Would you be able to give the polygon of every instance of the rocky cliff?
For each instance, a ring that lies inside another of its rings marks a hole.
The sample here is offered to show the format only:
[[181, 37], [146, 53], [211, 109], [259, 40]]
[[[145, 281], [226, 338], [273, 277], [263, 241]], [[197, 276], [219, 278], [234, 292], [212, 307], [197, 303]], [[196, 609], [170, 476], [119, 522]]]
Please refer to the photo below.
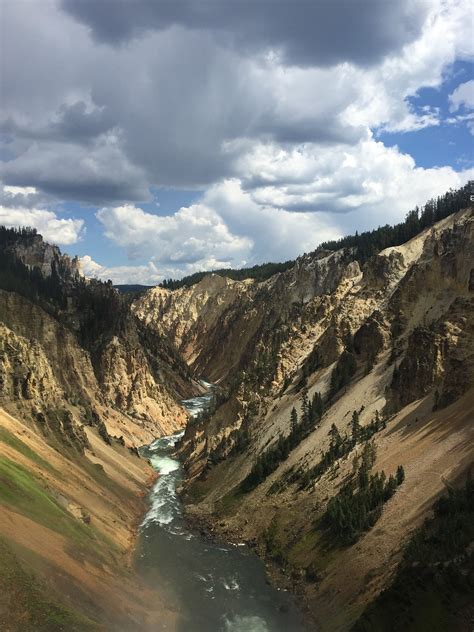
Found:
[[[297, 259], [294, 267], [263, 282], [235, 282], [211, 274], [196, 285], [171, 292], [156, 287], [137, 300], [132, 310], [145, 325], [164, 335], [179, 349], [195, 374], [219, 383], [217, 410], [187, 427], [181, 448], [188, 475], [184, 490], [189, 513], [230, 537], [247, 540], [270, 562], [284, 569], [279, 579], [304, 595], [315, 626], [324, 630], [347, 630], [374, 596], [386, 585], [410, 534], [418, 527], [447, 480], [455, 481], [472, 461], [472, 387], [474, 383], [473, 210], [468, 207], [429, 227], [402, 245], [387, 248], [362, 259], [354, 248], [317, 252]], [[401, 464], [407, 478], [377, 516], [377, 526], [357, 535], [357, 542], [350, 546], [332, 547], [323, 534], [329, 500], [351, 481], [366, 442], [374, 444], [369, 470], [389, 477]]]
[[137, 447], [183, 427], [187, 418], [179, 400], [195, 391], [188, 369], [167, 339], [152, 335], [130, 312], [129, 303], [109, 285], [83, 279], [76, 263], [30, 231], [9, 231], [1, 228], [0, 311], [0, 513], [0, 627], [7, 630], [26, 629], [42, 630], [157, 629], [171, 625], [175, 617], [167, 608], [163, 595], [149, 589], [131, 572], [130, 563], [137, 521], [146, 509], [143, 499], [155, 473], [145, 459], [140, 458]]

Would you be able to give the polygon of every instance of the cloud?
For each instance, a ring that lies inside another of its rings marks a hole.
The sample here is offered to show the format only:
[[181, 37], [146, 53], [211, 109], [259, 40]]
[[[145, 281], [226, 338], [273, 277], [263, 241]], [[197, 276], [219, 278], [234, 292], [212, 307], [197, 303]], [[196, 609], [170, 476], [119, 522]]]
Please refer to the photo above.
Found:
[[457, 112], [463, 105], [466, 110], [474, 110], [474, 80], [470, 80], [457, 86], [457, 87], [449, 96], [450, 108], [450, 112]]
[[328, 227], [328, 219], [310, 214], [297, 215], [280, 209], [262, 208], [245, 192], [241, 189], [238, 181], [230, 180], [210, 188], [199, 203], [179, 209], [175, 214], [164, 217], [156, 216], [132, 205], [127, 206], [101, 209], [97, 215], [105, 228], [105, 235], [116, 244], [125, 248], [130, 259], [147, 258], [153, 261], [165, 276], [182, 276], [196, 271], [228, 267], [241, 267], [264, 261], [291, 258], [305, 250], [312, 250], [322, 240], [340, 235]]
[[38, 141], [42, 140], [82, 143], [86, 144], [112, 129], [115, 125], [109, 118], [106, 107], [100, 108], [88, 105], [83, 101], [78, 101], [72, 104], [63, 103], [53, 115], [48, 123], [42, 126], [36, 126], [30, 123], [18, 123], [12, 118], [5, 120], [2, 125], [2, 133], [8, 136]]
[[46, 241], [61, 245], [70, 245], [76, 243], [79, 239], [83, 230], [84, 221], [80, 219], [65, 218], [59, 218], [54, 212], [40, 209], [32, 209], [19, 207], [11, 208], [0, 206], [0, 225], [11, 227], [17, 227], [26, 226], [36, 228]]
[[242, 2], [238, 0], [209, 0], [203, 3], [190, 0], [167, 0], [157, 3], [150, 0], [137, 0], [133, 3], [123, 0], [114, 3], [113, 7], [108, 3], [93, 3], [88, 0], [63, 0], [62, 6], [72, 15], [90, 27], [96, 41], [116, 44], [154, 30], [162, 31], [178, 25], [190, 30], [208, 30], [219, 33], [230, 45], [252, 52], [269, 51], [277, 52], [287, 64], [308, 65], [330, 65], [347, 60], [362, 64], [370, 64], [416, 38], [427, 15], [427, 2], [415, 0], [399, 0], [395, 3], [382, 3], [377, 0], [335, 0], [331, 2], [291, 2], [279, 0], [270, 4], [265, 0]]
[[[356, 145], [373, 129], [412, 130], [439, 123], [436, 111], [415, 112], [406, 99], [421, 87], [441, 84], [444, 70], [459, 54], [468, 55], [469, 2], [417, 2], [406, 0], [395, 3], [367, 2], [277, 2], [268, 16], [268, 2], [170, 3], [127, 2], [108, 3], [74, 2], [67, 5], [68, 13], [59, 11], [55, 2], [45, 0], [40, 11], [24, 3], [6, 3], [4, 49], [10, 62], [2, 71], [8, 162], [5, 176], [10, 184], [32, 184], [52, 194], [101, 204], [145, 200], [149, 185], [203, 188], [229, 177], [240, 177], [236, 164], [252, 144], [271, 141], [286, 146], [308, 143]], [[116, 49], [91, 42], [85, 22], [97, 36], [109, 29], [109, 41], [133, 34], [134, 39]], [[310, 57], [311, 65], [292, 66], [294, 56]], [[274, 52], [262, 54], [251, 43], [253, 39]], [[359, 55], [373, 55], [370, 65], [358, 65]], [[228, 30], [235, 34], [234, 45], [228, 47]], [[278, 53], [278, 41], [286, 53]]]
[[[212, 187], [204, 196], [200, 203], [181, 209], [170, 217], [158, 217], [134, 206], [102, 209], [97, 216], [106, 228], [106, 235], [115, 243], [126, 248], [130, 259], [138, 257], [148, 259], [147, 263], [138, 265], [110, 266], [101, 265], [88, 256], [81, 258], [84, 274], [105, 280], [110, 279], [115, 283], [134, 283], [156, 285], [165, 278], [179, 278], [199, 271], [233, 267], [243, 267], [264, 261], [293, 258], [305, 251], [312, 250], [320, 241], [341, 236], [328, 226], [325, 219], [309, 213], [296, 215], [290, 212], [272, 208], [262, 209], [241, 188], [237, 181], [231, 180]], [[217, 209], [222, 209], [222, 215], [218, 215]]]
[[61, 245], [70, 245], [75, 243], [81, 238], [85, 231], [83, 219], [61, 218], [53, 211], [39, 207], [46, 199], [32, 186], [24, 187], [7, 185], [0, 188], [0, 225], [11, 227], [33, 227], [48, 241]]
[[102, 208], [96, 215], [105, 228], [105, 235], [115, 243], [126, 248], [130, 259], [149, 256], [155, 256], [161, 263], [182, 265], [203, 262], [210, 258], [226, 263], [238, 259], [250, 249], [251, 243], [249, 238], [236, 236], [231, 233], [216, 211], [204, 203], [179, 209], [174, 215], [162, 217], [148, 213], [133, 205], [109, 208]]
[[3, 190], [6, 195], [12, 197], [18, 195], [22, 196], [26, 196], [31, 195], [36, 193], [35, 187], [23, 187], [9, 186], [5, 186]]
[[350, 148], [345, 146], [322, 148], [316, 145], [284, 151], [275, 144], [261, 145], [243, 159], [240, 168], [243, 175], [242, 186], [254, 202], [261, 207], [283, 208], [293, 212], [322, 214], [329, 217], [329, 225], [337, 232], [345, 234], [375, 227], [379, 225], [401, 221], [409, 210], [417, 205], [421, 206], [430, 198], [440, 195], [450, 188], [458, 188], [474, 176], [474, 170], [457, 172], [449, 166], [427, 169], [417, 167], [412, 157], [399, 151], [398, 147], [388, 148], [371, 137]]
[[230, 179], [209, 188], [198, 202], [166, 217], [156, 216], [132, 205], [103, 209], [97, 214], [105, 229], [105, 235], [116, 244], [126, 249], [130, 258], [146, 258], [154, 263], [164, 276], [179, 277], [198, 270], [247, 266], [268, 261], [285, 260], [313, 250], [322, 242], [353, 232], [401, 221], [410, 209], [451, 188], [457, 188], [474, 176], [474, 170], [458, 173], [450, 167], [427, 169], [417, 168], [411, 156], [369, 138], [353, 148], [308, 146], [304, 149], [288, 150], [286, 155], [277, 144], [262, 145], [245, 158], [239, 169], [248, 177]]
[[92, 259], [88, 254], [80, 258], [81, 267], [83, 274], [87, 277], [100, 279], [105, 281], [110, 280], [115, 284], [125, 284], [129, 283], [147, 285], [157, 285], [164, 277], [158, 270], [153, 262], [149, 262], [148, 265], [128, 266], [105, 266], [98, 263]]
[[2, 174], [3, 180], [10, 185], [22, 187], [32, 186], [51, 195], [64, 199], [75, 200], [92, 203], [102, 203], [109, 200], [147, 200], [150, 196], [146, 180], [142, 171], [128, 160], [121, 148], [119, 139], [111, 134], [99, 139], [92, 148], [70, 143], [58, 143], [51, 139], [40, 144], [35, 142], [19, 155], [3, 165]]

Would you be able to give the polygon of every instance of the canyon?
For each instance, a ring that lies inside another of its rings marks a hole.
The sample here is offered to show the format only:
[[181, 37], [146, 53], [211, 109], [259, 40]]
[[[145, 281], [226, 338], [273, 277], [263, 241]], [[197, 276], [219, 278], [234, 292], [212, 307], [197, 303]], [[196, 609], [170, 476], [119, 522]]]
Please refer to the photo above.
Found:
[[[3, 231], [0, 311], [0, 580], [6, 588], [0, 598], [0, 625], [5, 630], [180, 629], [180, 613], [165, 591], [144, 581], [133, 564], [136, 533], [147, 506], [146, 495], [157, 476], [141, 447], [157, 439], [184, 432], [175, 448], [184, 470], [178, 489], [189, 524], [222, 541], [247, 544], [264, 560], [271, 583], [296, 595], [310, 630], [348, 630], [360, 624], [370, 607], [395, 578], [407, 545], [432, 513], [433, 504], [448, 488], [462, 486], [473, 460], [474, 362], [474, 209], [466, 203], [465, 188], [456, 210], [420, 229], [408, 239], [363, 257], [358, 246], [324, 247], [298, 258], [289, 268], [263, 279], [236, 280], [210, 272], [197, 283], [173, 290], [157, 287], [138, 294], [120, 294], [111, 284], [82, 278], [78, 263], [31, 231]], [[332, 539], [326, 522], [334, 499], [356, 498], [358, 472], [374, 484], [382, 470], [385, 483], [398, 480], [362, 530], [353, 528], [347, 541]], [[461, 598], [460, 607], [442, 606], [436, 614], [440, 627], [421, 628], [424, 609], [408, 608], [412, 629], [469, 629], [473, 605]], [[215, 385], [212, 398], [200, 413], [190, 416], [181, 402], [205, 393], [201, 378]]]

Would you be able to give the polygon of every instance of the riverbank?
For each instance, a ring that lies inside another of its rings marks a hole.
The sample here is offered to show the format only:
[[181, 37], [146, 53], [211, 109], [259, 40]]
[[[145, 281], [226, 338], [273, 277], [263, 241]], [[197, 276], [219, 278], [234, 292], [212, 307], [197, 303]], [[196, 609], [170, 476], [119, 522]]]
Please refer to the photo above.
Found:
[[300, 575], [289, 574], [267, 554], [264, 546], [257, 543], [255, 539], [248, 540], [242, 529], [236, 526], [231, 527], [224, 521], [210, 512], [206, 512], [200, 507], [186, 502], [184, 492], [183, 497], [183, 506], [185, 517], [191, 529], [200, 533], [202, 537], [207, 538], [212, 542], [220, 541], [225, 542], [233, 546], [240, 546], [244, 545], [260, 559], [264, 567], [267, 584], [279, 591], [285, 592], [293, 598], [301, 618], [300, 622], [304, 630], [317, 630], [317, 623], [311, 612], [306, 595], [306, 583]]
[[[241, 630], [256, 632], [303, 632], [301, 617], [289, 592], [276, 589], [267, 577], [264, 565], [254, 552], [241, 542], [229, 542], [217, 537], [205, 528], [187, 520], [182, 503], [177, 491], [183, 480], [182, 467], [175, 454], [175, 445], [179, 435], [158, 439], [141, 451], [161, 474], [149, 495], [149, 510], [142, 521], [137, 548], [137, 570], [149, 586], [157, 586], [168, 595], [168, 605], [181, 608], [176, 630], [183, 632], [225, 632]], [[198, 414], [200, 408], [205, 402], [202, 397], [184, 403], [193, 414]]]

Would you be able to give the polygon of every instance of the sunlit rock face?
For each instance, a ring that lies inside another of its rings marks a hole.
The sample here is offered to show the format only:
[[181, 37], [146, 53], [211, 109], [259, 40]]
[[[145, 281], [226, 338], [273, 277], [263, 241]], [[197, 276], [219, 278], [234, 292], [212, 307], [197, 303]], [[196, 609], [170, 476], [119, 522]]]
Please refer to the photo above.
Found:
[[[295, 577], [319, 577], [301, 584], [317, 620], [329, 629], [348, 629], [351, 615], [345, 604], [352, 600], [362, 608], [386, 584], [408, 536], [420, 523], [431, 506], [425, 500], [442, 492], [443, 482], [431, 473], [442, 471], [452, 478], [467, 465], [474, 376], [474, 336], [472, 278], [474, 263], [473, 211], [469, 209], [450, 216], [400, 246], [390, 247], [360, 263], [352, 250], [304, 255], [292, 268], [263, 282], [236, 282], [210, 274], [198, 284], [172, 292], [157, 288], [138, 298], [132, 310], [144, 324], [168, 338], [194, 371], [221, 386], [216, 412], [189, 424], [179, 445], [186, 473], [183, 489], [190, 513], [210, 522], [220, 532], [252, 542], [268, 560], [277, 555]], [[324, 552], [317, 543], [314, 526], [328, 501], [351, 475], [352, 460], [361, 450], [357, 448], [308, 488], [296, 482], [317, 463], [328, 448], [330, 427], [335, 426], [343, 438], [351, 433], [350, 419], [356, 410], [362, 426], [370, 425], [377, 416], [388, 425], [376, 435], [378, 455], [374, 468], [392, 474], [401, 463], [408, 474], [401, 492], [384, 509], [379, 525], [393, 535], [382, 544], [374, 527], [356, 546], [336, 555], [323, 567]], [[292, 407], [301, 415], [303, 389], [307, 388], [309, 398], [320, 392], [325, 403], [322, 419], [255, 489], [243, 494], [240, 485], [261, 455], [290, 433]], [[335, 391], [333, 373], [343, 357], [350, 358], [351, 373]], [[375, 578], [368, 589], [363, 579], [368, 573]], [[376, 560], [371, 553], [375, 548], [384, 552]], [[337, 612], [348, 619], [341, 624]], [[346, 569], [352, 568], [350, 581]]]

